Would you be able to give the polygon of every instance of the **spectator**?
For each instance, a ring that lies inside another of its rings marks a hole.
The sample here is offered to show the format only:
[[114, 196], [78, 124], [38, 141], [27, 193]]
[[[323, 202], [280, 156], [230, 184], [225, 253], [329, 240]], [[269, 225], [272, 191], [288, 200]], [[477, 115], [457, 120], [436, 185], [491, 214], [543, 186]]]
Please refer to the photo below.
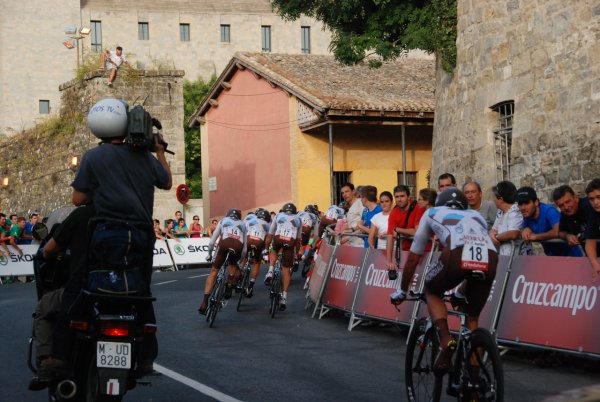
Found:
[[6, 222], [6, 226], [5, 226], [7, 230], [10, 230], [12, 227], [13, 226], [17, 224], [17, 220], [18, 218], [17, 214], [11, 214]]
[[501, 181], [491, 189], [495, 197], [495, 204], [498, 209], [497, 215], [491, 230], [490, 231], [490, 236], [496, 247], [499, 247], [499, 255], [511, 255], [512, 247], [509, 241], [518, 239], [523, 225], [523, 217], [515, 201], [517, 192], [514, 184], [509, 181]]
[[174, 224], [174, 228], [176, 232], [178, 229], [179, 220], [182, 219], [182, 212], [180, 211], [176, 211], [175, 214], [175, 219], [173, 220]]
[[[420, 190], [417, 199], [417, 204], [422, 210], [426, 210], [430, 208], [435, 206], [437, 196], [437, 192], [433, 189], [429, 188], [425, 188]], [[417, 226], [418, 228], [418, 223]]]
[[479, 183], [475, 181], [470, 181], [463, 185], [463, 193], [465, 194], [470, 209], [478, 211], [485, 219], [488, 225], [487, 229], [490, 230], [492, 227], [497, 214], [497, 208], [492, 201], [483, 201], [483, 196], [481, 187]]
[[153, 221], [154, 233], [157, 240], [166, 240], [166, 238], [164, 232], [161, 230], [160, 225], [160, 221], [157, 219], [153, 219]]
[[185, 238], [189, 237], [188, 228], [183, 218], [180, 218], [177, 223], [177, 224], [174, 229], [175, 229], [175, 237], [178, 238]]
[[558, 239], [560, 215], [559, 211], [553, 207], [538, 200], [536, 191], [531, 187], [526, 186], [520, 188], [517, 192], [516, 200], [524, 220], [524, 226], [521, 232], [521, 237], [526, 242], [537, 241], [542, 242], [542, 246], [546, 255], [551, 256], [584, 256], [579, 246], [571, 247], [564, 243], [547, 243], [543, 241], [554, 239]]
[[363, 240], [364, 247], [369, 248], [369, 240], [368, 236], [370, 234], [371, 222], [372, 217], [381, 212], [382, 212], [382, 207], [377, 202], [377, 188], [370, 185], [361, 187], [361, 196], [360, 201], [364, 208], [363, 213], [361, 217], [361, 221], [358, 226], [359, 231], [358, 233], [367, 235]]
[[200, 220], [198, 215], [194, 215], [192, 224], [190, 225], [189, 232], [189, 237], [192, 238], [199, 238], [201, 237], [203, 232], [203, 228], [200, 223]]
[[9, 231], [6, 230], [6, 214], [0, 213], [0, 255], [6, 257], [10, 256], [10, 252], [6, 243], [10, 243], [9, 235]]
[[392, 208], [393, 198], [392, 193], [385, 191], [380, 194], [379, 200], [379, 204], [382, 210], [371, 218], [371, 224], [368, 241], [370, 248], [375, 249], [386, 250], [388, 227], [389, 215]]
[[449, 173], [442, 173], [438, 178], [438, 192], [442, 192], [445, 189], [449, 187], [456, 187], [456, 181], [455, 176]]
[[168, 223], [167, 224], [163, 232], [165, 233], [165, 237], [168, 239], [176, 239], [174, 225], [174, 220], [172, 219], [168, 219], [166, 223]]
[[[218, 222], [218, 220], [214, 219], [211, 221], [211, 225], [208, 227], [207, 232], [208, 237], [210, 237], [212, 238], [213, 233], [217, 226]], [[273, 217], [275, 213], [273, 212], [271, 212], [271, 216]]]
[[23, 251], [17, 246], [21, 240], [24, 229], [25, 228], [26, 220], [24, 217], [19, 217], [16, 219], [17, 223], [12, 225], [9, 232], [9, 237], [13, 239], [9, 242], [15, 249], [19, 255], [23, 256]]
[[39, 218], [39, 214], [36, 212], [32, 212], [29, 217], [29, 220], [26, 222], [24, 230], [22, 237], [23, 238], [20, 244], [31, 244], [33, 239], [32, 233], [32, 229], [33, 227], [37, 222]]
[[116, 79], [117, 71], [123, 63], [131, 67], [131, 66], [122, 53], [122, 46], [117, 46], [115, 52], [111, 51], [107, 48], [103, 54], [103, 70], [109, 70], [109, 78], [106, 84], [111, 87], [113, 82]]
[[553, 199], [556, 205], [561, 211], [559, 226], [559, 238], [563, 239], [571, 246], [577, 246], [582, 245], [589, 215], [593, 212], [588, 197], [577, 197], [571, 187], [567, 185], [561, 185], [553, 191]]
[[[349, 230], [353, 233], [359, 233], [359, 227], [364, 207], [360, 199], [360, 192], [356, 191], [354, 185], [351, 183], [345, 183], [341, 189], [341, 195], [348, 206], [348, 211], [346, 215], [346, 220]], [[360, 237], [350, 236], [348, 240], [349, 245], [360, 247], [364, 246], [364, 241]]]
[[600, 179], [593, 179], [588, 184], [585, 190], [592, 209], [588, 218], [585, 235], [586, 240], [585, 245], [585, 250], [592, 267], [592, 278], [593, 282], [597, 281], [600, 274], [600, 263], [598, 260], [598, 239], [600, 239]]
[[[394, 237], [397, 235], [409, 237], [415, 234], [415, 227], [418, 223], [424, 211], [413, 201], [410, 198], [410, 191], [408, 187], [404, 185], [399, 185], [394, 188], [395, 207], [391, 211], [389, 217], [386, 250], [387, 264], [390, 269], [396, 269], [396, 264], [392, 262], [392, 258], [394, 243]], [[412, 242], [409, 240], [403, 240], [401, 246], [402, 250], [408, 251]]]

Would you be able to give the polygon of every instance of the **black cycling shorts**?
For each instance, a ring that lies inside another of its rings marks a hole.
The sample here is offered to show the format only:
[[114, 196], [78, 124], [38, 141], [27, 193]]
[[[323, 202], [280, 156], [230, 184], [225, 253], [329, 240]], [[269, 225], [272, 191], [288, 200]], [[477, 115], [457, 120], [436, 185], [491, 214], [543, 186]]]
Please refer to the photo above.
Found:
[[461, 269], [461, 262], [463, 247], [458, 247], [451, 251], [449, 247], [443, 249], [438, 260], [432, 268], [427, 273], [425, 285], [430, 292], [437, 294], [441, 297], [446, 291], [452, 289], [457, 286], [466, 278], [467, 284], [465, 293], [468, 303], [465, 307], [465, 311], [469, 317], [478, 317], [482, 310], [488, 298], [492, 284], [496, 274], [496, 270], [498, 262], [498, 254], [494, 251], [488, 249], [488, 270], [484, 272], [484, 278], [482, 279], [473, 277], [470, 270]]

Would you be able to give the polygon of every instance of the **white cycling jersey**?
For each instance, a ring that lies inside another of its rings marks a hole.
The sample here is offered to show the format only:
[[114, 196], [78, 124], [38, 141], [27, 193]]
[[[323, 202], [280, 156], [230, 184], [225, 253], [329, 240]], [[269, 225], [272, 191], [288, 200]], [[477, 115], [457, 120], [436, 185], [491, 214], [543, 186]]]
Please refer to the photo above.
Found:
[[319, 221], [318, 217], [314, 214], [309, 212], [302, 211], [297, 214], [297, 215], [300, 219], [303, 227], [306, 228], [312, 228], [314, 231], [314, 233], [318, 233], [318, 229]]
[[209, 253], [212, 253], [215, 244], [217, 240], [220, 236], [221, 241], [226, 239], [231, 238], [235, 239], [239, 241], [243, 244], [243, 255], [245, 255], [246, 247], [246, 227], [243, 221], [225, 217], [218, 223], [216, 228], [211, 238], [209, 245]]
[[487, 231], [487, 223], [483, 217], [479, 212], [472, 210], [458, 210], [443, 206], [428, 209], [421, 219], [419, 225], [418, 229], [414, 236], [412, 245], [410, 251], [416, 254], [423, 255], [427, 242], [430, 240], [432, 235], [436, 235], [440, 243], [453, 249], [465, 245], [466, 242], [471, 240], [481, 242], [490, 250], [497, 251]]
[[300, 218], [295, 214], [278, 213], [275, 217], [271, 225], [270, 229], [269, 234], [280, 237], [285, 240], [292, 240], [300, 238], [302, 233], [302, 224]]
[[324, 216], [328, 218], [338, 220], [338, 219], [342, 219], [344, 217], [345, 213], [344, 209], [336, 205], [331, 205], [327, 211], [325, 212]]
[[269, 223], [259, 218], [255, 215], [249, 215], [244, 221], [247, 231], [247, 238], [252, 239], [264, 241], [270, 229]]

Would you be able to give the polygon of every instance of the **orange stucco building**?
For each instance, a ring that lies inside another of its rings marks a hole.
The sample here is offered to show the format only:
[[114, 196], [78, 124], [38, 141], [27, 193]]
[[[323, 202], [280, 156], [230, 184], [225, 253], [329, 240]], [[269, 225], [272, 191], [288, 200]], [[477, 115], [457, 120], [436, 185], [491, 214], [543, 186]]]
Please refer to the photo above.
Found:
[[246, 211], [261, 207], [277, 211], [284, 202], [292, 201], [301, 209], [308, 203], [316, 203], [323, 209], [336, 199], [336, 192], [342, 181], [349, 180], [357, 185], [370, 184], [377, 186], [379, 191], [390, 190], [404, 179], [402, 172], [406, 171], [415, 188], [426, 188], [428, 172], [431, 166], [431, 138], [433, 121], [434, 61], [427, 57], [405, 58], [373, 70], [366, 66], [341, 66], [331, 56], [236, 53], [190, 120], [190, 125], [200, 124], [205, 223], [213, 216], [221, 216], [232, 206]]

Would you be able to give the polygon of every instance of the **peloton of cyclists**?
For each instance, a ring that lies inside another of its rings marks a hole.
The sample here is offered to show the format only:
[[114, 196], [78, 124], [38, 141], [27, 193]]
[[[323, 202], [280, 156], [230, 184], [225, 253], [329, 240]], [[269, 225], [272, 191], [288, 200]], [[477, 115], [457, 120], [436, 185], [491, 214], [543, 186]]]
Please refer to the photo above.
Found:
[[[211, 271], [206, 281], [203, 300], [198, 310], [200, 314], [206, 314], [206, 310], [208, 305], [208, 300], [214, 284], [217, 275], [220, 268], [224, 262], [230, 248], [234, 251], [233, 255], [229, 259], [227, 283], [226, 281], [225, 299], [229, 299], [232, 295], [233, 285], [239, 276], [239, 269], [237, 262], [245, 257], [247, 250], [247, 238], [246, 227], [242, 219], [241, 210], [233, 208], [228, 211], [223, 219], [218, 223], [209, 243], [209, 255], [207, 260], [212, 262]], [[212, 261], [212, 255], [215, 243], [219, 240], [216, 257]]]
[[465, 308], [467, 315], [467, 325], [470, 330], [478, 328], [478, 319], [488, 297], [495, 276], [498, 259], [495, 247], [488, 233], [486, 220], [476, 210], [468, 210], [468, 204], [465, 195], [455, 187], [449, 187], [439, 194], [434, 208], [428, 209], [422, 218], [412, 244], [402, 277], [401, 288], [390, 295], [392, 304], [399, 305], [406, 299], [415, 269], [432, 235], [436, 235], [442, 248], [439, 260], [426, 272], [425, 291], [429, 313], [437, 328], [440, 338], [440, 349], [433, 366], [435, 372], [442, 373], [448, 370], [449, 362], [456, 344], [449, 331], [447, 319], [448, 311], [445, 303], [442, 298], [445, 291], [452, 289], [466, 280], [465, 294], [456, 294], [460, 297], [466, 296], [468, 303]]
[[282, 287], [283, 291], [279, 307], [282, 311], [286, 309], [287, 301], [287, 294], [291, 279], [291, 270], [294, 260], [295, 250], [300, 247], [302, 232], [302, 224], [300, 219], [297, 214], [297, 207], [292, 203], [287, 203], [283, 205], [281, 212], [276, 215], [271, 224], [270, 230], [265, 243], [266, 248], [272, 245], [270, 256], [269, 270], [265, 278], [265, 285], [270, 286], [273, 276], [274, 270], [274, 266], [278, 258], [278, 253], [283, 247], [283, 257], [281, 262], [282, 270]]

